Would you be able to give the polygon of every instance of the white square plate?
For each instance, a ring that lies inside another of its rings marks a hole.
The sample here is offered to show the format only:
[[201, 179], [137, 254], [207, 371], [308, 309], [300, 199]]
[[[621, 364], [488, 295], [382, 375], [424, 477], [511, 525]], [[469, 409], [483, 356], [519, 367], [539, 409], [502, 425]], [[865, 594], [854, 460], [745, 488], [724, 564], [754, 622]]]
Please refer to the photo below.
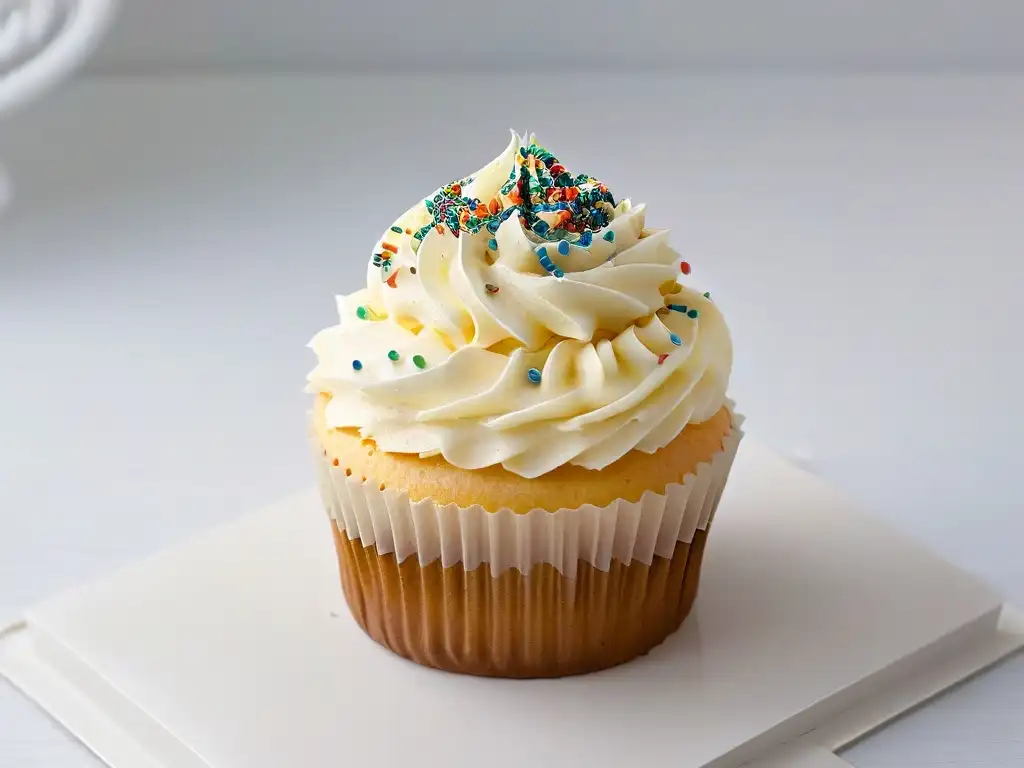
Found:
[[0, 671], [115, 768], [171, 765], [183, 768], [335, 768], [340, 765], [486, 764], [492, 768], [561, 765], [622, 766], [643, 760], [673, 766], [737, 766], [761, 759], [764, 766], [842, 766], [832, 751], [1024, 644], [1022, 625], [989, 587], [855, 509], [821, 481], [747, 439], [712, 527], [697, 606], [680, 631], [642, 659], [602, 673], [558, 680], [512, 681], [455, 676], [415, 666], [390, 654], [363, 635], [344, 606], [327, 519], [314, 492], [293, 497], [130, 568], [39, 605], [0, 636]]

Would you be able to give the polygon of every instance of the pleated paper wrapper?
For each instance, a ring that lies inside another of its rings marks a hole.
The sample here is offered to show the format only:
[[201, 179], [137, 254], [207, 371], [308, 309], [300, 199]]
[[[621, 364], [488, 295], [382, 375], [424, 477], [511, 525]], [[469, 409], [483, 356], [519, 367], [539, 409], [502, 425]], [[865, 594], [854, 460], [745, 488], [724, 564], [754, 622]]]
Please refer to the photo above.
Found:
[[378, 642], [419, 663], [459, 672], [512, 677], [554, 676], [590, 671], [621, 663], [659, 644], [687, 616], [695, 596], [704, 544], [740, 442], [742, 418], [730, 409], [732, 424], [720, 451], [677, 484], [669, 484], [662, 493], [646, 491], [638, 502], [620, 499], [604, 507], [589, 505], [552, 512], [536, 509], [521, 515], [506, 508], [492, 513], [477, 505], [438, 504], [430, 499], [412, 501], [402, 490], [384, 488], [374, 479], [356, 477], [333, 465], [317, 442], [314, 452], [320, 488], [328, 514], [335, 523], [335, 539], [345, 594], [355, 619]]

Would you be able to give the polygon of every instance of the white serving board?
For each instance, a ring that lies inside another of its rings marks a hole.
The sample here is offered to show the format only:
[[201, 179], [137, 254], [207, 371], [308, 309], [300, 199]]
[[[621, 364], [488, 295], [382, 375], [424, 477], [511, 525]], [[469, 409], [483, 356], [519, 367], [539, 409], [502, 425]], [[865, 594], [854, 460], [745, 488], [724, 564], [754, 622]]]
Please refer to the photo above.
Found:
[[335, 768], [340, 765], [416, 765], [425, 760], [455, 766], [624, 766], [637, 760], [674, 766], [840, 766], [834, 750], [1024, 645], [1024, 626], [989, 587], [855, 509], [821, 481], [747, 439], [742, 447], [709, 540], [700, 595], [693, 613], [679, 632], [644, 658], [601, 674], [557, 680], [508, 681], [455, 676], [415, 666], [384, 651], [360, 632], [343, 603], [327, 519], [313, 491], [298, 495], [90, 585], [84, 585], [30, 610], [23, 621], [0, 634], [0, 671], [114, 768], [173, 766], [177, 768]]

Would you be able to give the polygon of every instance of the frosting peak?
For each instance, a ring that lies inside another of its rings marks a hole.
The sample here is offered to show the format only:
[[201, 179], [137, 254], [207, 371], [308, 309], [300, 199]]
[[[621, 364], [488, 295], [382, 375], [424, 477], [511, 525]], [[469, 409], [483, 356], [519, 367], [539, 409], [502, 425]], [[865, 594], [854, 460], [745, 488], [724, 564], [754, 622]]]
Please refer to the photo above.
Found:
[[331, 428], [356, 428], [383, 451], [441, 455], [452, 464], [469, 470], [497, 464], [525, 477], [535, 477], [568, 462], [599, 470], [633, 449], [652, 453], [674, 439], [687, 423], [708, 420], [723, 404], [731, 366], [732, 346], [724, 320], [707, 295], [677, 284], [679, 255], [668, 245], [668, 231], [645, 228], [645, 206], [615, 200], [607, 186], [589, 175], [574, 175], [535, 140], [514, 136], [504, 152], [477, 173], [444, 186], [401, 216], [376, 243], [368, 268], [366, 288], [337, 300], [342, 323], [316, 334], [310, 345], [320, 361], [309, 377], [308, 391], [331, 395], [325, 416]]

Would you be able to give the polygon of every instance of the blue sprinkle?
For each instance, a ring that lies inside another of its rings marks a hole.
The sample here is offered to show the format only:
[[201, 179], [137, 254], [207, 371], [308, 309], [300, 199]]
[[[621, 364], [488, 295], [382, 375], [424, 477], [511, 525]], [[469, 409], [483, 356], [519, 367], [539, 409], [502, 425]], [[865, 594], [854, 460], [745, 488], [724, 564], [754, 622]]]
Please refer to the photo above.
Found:
[[352, 361], [352, 366], [354, 370], [358, 371], [362, 369], [363, 365], [361, 361], [357, 359]]
[[685, 314], [688, 310], [687, 306], [683, 305], [672, 304], [668, 304], [667, 308], [671, 310]]
[[676, 334], [672, 333], [669, 338], [672, 343], [676, 346], [681, 346], [682, 342], [681, 338]]
[[549, 229], [549, 225], [542, 220], [540, 220], [535, 223], [534, 227], [534, 231], [539, 235], [543, 236], [547, 233]]
[[492, 238], [488, 240], [488, 247], [492, 250], [497, 250], [498, 246], [496, 239]]
[[570, 251], [570, 247], [568, 241], [562, 240], [557, 244], [557, 249], [560, 254], [564, 256], [568, 255]]
[[555, 267], [553, 263], [550, 259], [543, 259], [539, 262], [545, 269], [549, 271], [554, 271]]
[[581, 233], [579, 243], [580, 247], [588, 247], [592, 244], [593, 233], [588, 230]]
[[556, 267], [556, 268], [553, 269], [552, 273], [554, 277], [560, 279], [564, 277], [564, 272], [560, 269]]
[[538, 385], [541, 381], [541, 373], [538, 369], [534, 368], [530, 368], [527, 373], [528, 379], [533, 383]]
[[615, 232], [610, 230], [605, 232], [603, 236], [603, 240], [610, 242], [614, 242], [615, 238]]
[[547, 258], [547, 251], [545, 246], [541, 246], [536, 251], [538, 255], [541, 259]]
[[497, 230], [500, 225], [501, 221], [496, 219], [491, 219], [493, 220], [488, 221], [486, 225], [488, 232], [495, 234]]

